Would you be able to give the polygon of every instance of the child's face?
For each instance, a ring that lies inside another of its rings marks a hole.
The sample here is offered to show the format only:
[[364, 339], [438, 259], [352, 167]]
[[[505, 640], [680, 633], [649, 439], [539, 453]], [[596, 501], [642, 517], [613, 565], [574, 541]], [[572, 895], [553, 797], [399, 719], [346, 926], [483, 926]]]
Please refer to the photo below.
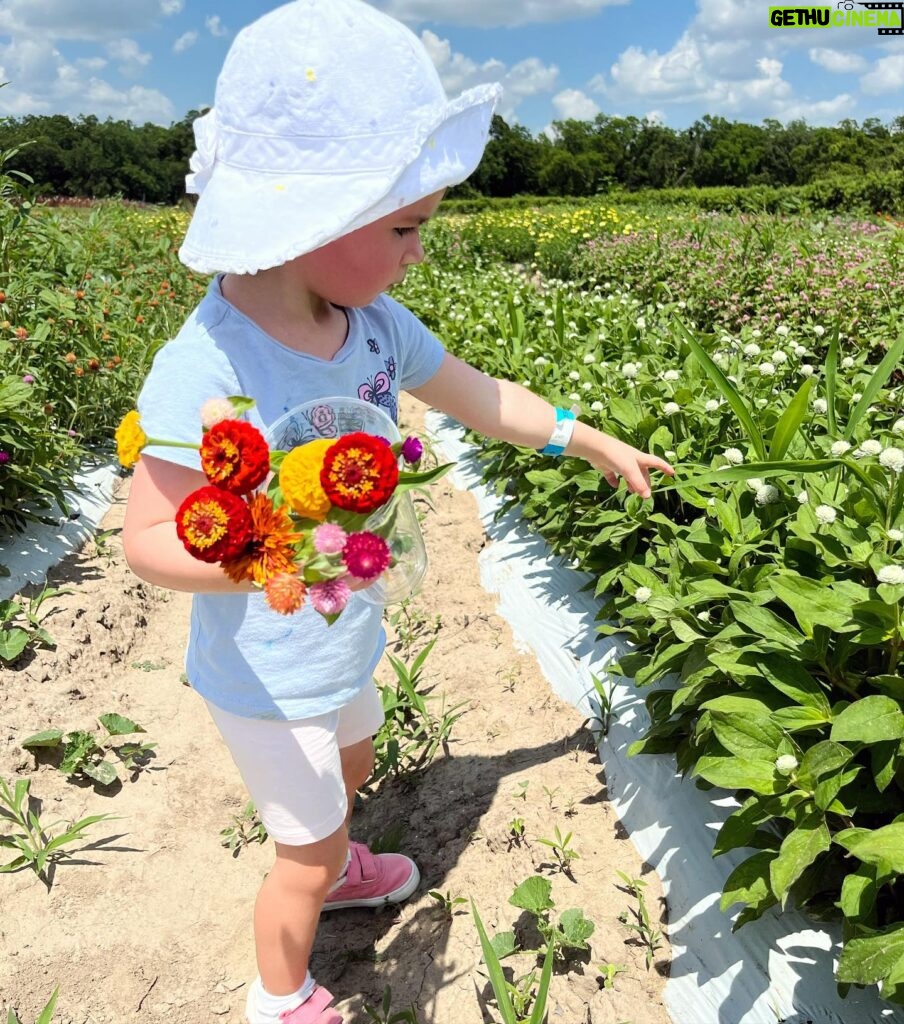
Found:
[[424, 254], [419, 235], [419, 227], [434, 215], [445, 190], [441, 190], [326, 245], [293, 261], [301, 273], [304, 286], [327, 301], [339, 306], [356, 307], [367, 305], [381, 293], [404, 279], [407, 266], [421, 262]]

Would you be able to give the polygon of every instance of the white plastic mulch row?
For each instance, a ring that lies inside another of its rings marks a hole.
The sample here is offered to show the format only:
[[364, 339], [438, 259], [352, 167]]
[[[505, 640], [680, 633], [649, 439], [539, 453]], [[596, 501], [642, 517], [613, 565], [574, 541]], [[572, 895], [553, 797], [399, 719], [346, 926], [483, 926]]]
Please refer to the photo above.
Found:
[[[703, 792], [677, 774], [674, 757], [663, 755], [626, 756], [629, 745], [642, 736], [649, 722], [641, 691], [620, 677], [613, 677], [615, 715], [608, 735], [599, 746], [610, 801], [642, 858], [659, 874], [667, 901], [672, 958], [671, 974], [665, 989], [665, 1003], [675, 1024], [902, 1024], [904, 1012], [882, 1001], [874, 990], [854, 991], [844, 1000], [837, 993], [832, 971], [840, 949], [840, 931], [816, 926], [798, 911], [770, 912], [733, 934], [730, 928], [741, 907], [724, 914], [718, 907], [724, 880], [748, 854], [735, 851], [714, 860], [711, 851], [718, 826], [738, 803], [722, 790]], [[555, 556], [543, 540], [527, 531], [516, 509], [493, 521], [502, 501], [480, 482], [480, 467], [457, 422], [430, 411], [426, 422], [445, 459], [457, 461], [451, 481], [475, 495], [484, 529], [493, 543], [484, 548], [479, 558], [482, 586], [499, 597], [498, 612], [510, 623], [517, 644], [533, 653], [555, 692], [591, 716], [592, 674], [607, 682], [607, 665], [626, 647], [625, 640], [596, 634], [597, 600], [581, 589], [590, 579]]]

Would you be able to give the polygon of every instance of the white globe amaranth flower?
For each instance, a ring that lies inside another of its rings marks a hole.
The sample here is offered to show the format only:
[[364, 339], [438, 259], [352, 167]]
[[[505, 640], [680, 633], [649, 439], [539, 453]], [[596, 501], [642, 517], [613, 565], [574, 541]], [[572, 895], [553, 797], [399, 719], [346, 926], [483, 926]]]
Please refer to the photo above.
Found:
[[879, 453], [878, 460], [880, 465], [894, 473], [900, 473], [904, 467], [904, 450], [896, 447], [886, 447]]
[[206, 429], [223, 420], [236, 418], [236, 411], [229, 398], [212, 398], [205, 401], [200, 408], [200, 416], [202, 427]]
[[586, 353], [583, 358], [583, 365], [589, 365], [593, 364], [596, 360], [596, 356], [592, 353]]
[[777, 365], [786, 363], [788, 359], [787, 354], [781, 350], [776, 350], [771, 357], [772, 362]]
[[571, 370], [568, 375], [570, 381], [576, 381], [580, 380], [580, 373], [575, 370]]
[[505, 340], [501, 338], [500, 338], [496, 340], [496, 346], [499, 347], [504, 347], [506, 344]]
[[827, 525], [835, 522], [837, 517], [837, 512], [833, 507], [823, 504], [815, 506], [814, 513], [817, 520], [822, 524]]
[[568, 397], [570, 401], [574, 402], [578, 402], [580, 399], [580, 394], [576, 392], [571, 392]]
[[719, 410], [721, 403], [717, 400], [713, 399], [707, 401], [704, 407], [706, 412], [714, 412]]
[[844, 440], [838, 440], [831, 445], [830, 454], [834, 457], [841, 457], [849, 451], [851, 450], [851, 444]]
[[775, 761], [775, 769], [781, 774], [788, 775], [795, 771], [798, 767], [799, 763], [796, 757], [792, 754], [785, 754], [779, 756]]
[[634, 596], [637, 603], [643, 604], [650, 600], [652, 596], [652, 590], [646, 586], [641, 586], [637, 588]]
[[627, 362], [622, 365], [621, 371], [623, 376], [628, 379], [633, 379], [638, 376], [639, 368], [638, 364], [631, 362]]
[[534, 361], [534, 366], [544, 366], [549, 365], [549, 360], [542, 356], [538, 356]]
[[815, 371], [814, 367], [810, 364], [802, 364], [799, 369], [800, 372], [804, 377], [808, 377], [813, 375]]
[[758, 328], [754, 328], [751, 332], [751, 336], [758, 339], [762, 336], [762, 331]]
[[711, 620], [711, 614], [708, 610], [704, 610], [696, 614], [697, 619], [702, 622], [707, 623]]
[[646, 318], [641, 316], [636, 319], [636, 325], [639, 330], [644, 330], [646, 327]]
[[591, 382], [588, 381], [581, 384], [581, 391], [587, 391], [592, 390], [593, 386]]
[[786, 325], [781, 325], [776, 328], [776, 334], [782, 337], [787, 337], [790, 332], [790, 328]]
[[758, 365], [758, 369], [761, 376], [771, 377], [775, 375], [776, 370], [775, 365], [771, 362], [766, 361]]
[[678, 415], [681, 411], [681, 406], [675, 402], [668, 402], [663, 405], [662, 410], [665, 416], [669, 416]]
[[849, 369], [853, 368], [855, 364], [855, 360], [849, 356], [845, 356], [841, 361], [841, 367], [844, 369]]
[[892, 425], [891, 429], [893, 433], [898, 434], [904, 434], [904, 418], [900, 418]]
[[755, 496], [755, 500], [757, 504], [763, 506], [772, 504], [778, 501], [780, 493], [777, 487], [769, 484], [765, 484], [757, 489]]
[[815, 325], [813, 329], [814, 334], [818, 337], [823, 337], [825, 334], [825, 328], [820, 325]]
[[744, 461], [744, 454], [738, 448], [730, 447], [723, 452], [723, 455], [728, 462], [732, 465], [741, 465]]
[[800, 505], [805, 505], [809, 503], [809, 496], [807, 491], [803, 490], [797, 494], [797, 500]]
[[904, 566], [892, 564], [881, 568], [876, 574], [878, 582], [883, 584], [898, 585], [904, 584]]
[[878, 456], [884, 448], [880, 442], [874, 439], [867, 439], [862, 442], [854, 452], [855, 457]]
[[598, 401], [594, 401], [590, 407], [592, 412], [602, 412], [604, 408], [603, 402]]
[[762, 487], [763, 483], [762, 479], [754, 477], [746, 480], [746, 484], [750, 489], [755, 491]]
[[887, 532], [887, 538], [895, 542], [901, 542], [904, 538], [904, 532], [896, 528], [890, 528]]
[[859, 402], [863, 395], [859, 392], [856, 392], [852, 394], [851, 398], [853, 402]]
[[755, 343], [748, 343], [743, 350], [744, 354], [749, 357], [755, 357], [760, 355], [762, 350], [761, 350], [760, 346]]
[[681, 375], [679, 370], [671, 369], [664, 372], [662, 376], [662, 380], [672, 382], [680, 380]]
[[827, 412], [828, 405], [826, 400], [822, 398], [817, 398], [813, 400], [812, 405], [814, 412], [821, 415]]

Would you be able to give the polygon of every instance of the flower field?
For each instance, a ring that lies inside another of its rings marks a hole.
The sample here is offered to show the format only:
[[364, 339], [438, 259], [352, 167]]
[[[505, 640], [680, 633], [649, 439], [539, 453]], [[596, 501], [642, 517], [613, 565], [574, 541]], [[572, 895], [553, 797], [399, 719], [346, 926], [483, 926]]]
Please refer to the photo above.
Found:
[[[841, 985], [880, 985], [884, 998], [904, 1003], [904, 679], [899, 666], [904, 648], [904, 419], [900, 298], [904, 285], [901, 234], [896, 224], [821, 217], [715, 213], [591, 205], [439, 217], [426, 234], [430, 262], [412, 271], [398, 295], [456, 352], [493, 374], [513, 378], [629, 442], [662, 454], [678, 467], [675, 483], [659, 486], [649, 502], [611, 489], [584, 465], [482, 441], [486, 473], [555, 548], [596, 578], [600, 633], [621, 632], [634, 644], [619, 670], [649, 689], [652, 726], [637, 753], [671, 752], [699, 784], [733, 790], [742, 803], [717, 835], [715, 854], [742, 847], [751, 853], [726, 883], [723, 907], [741, 906], [739, 925], [790, 901], [815, 916], [843, 919], [845, 942], [836, 977]], [[0, 215], [0, 350], [0, 533], [15, 529], [61, 491], [74, 467], [89, 458], [110, 456], [114, 427], [130, 407], [153, 353], [176, 329], [207, 283], [183, 269], [174, 255], [185, 213], [130, 210], [111, 204], [84, 210], [29, 209], [12, 202], [9, 179]]]

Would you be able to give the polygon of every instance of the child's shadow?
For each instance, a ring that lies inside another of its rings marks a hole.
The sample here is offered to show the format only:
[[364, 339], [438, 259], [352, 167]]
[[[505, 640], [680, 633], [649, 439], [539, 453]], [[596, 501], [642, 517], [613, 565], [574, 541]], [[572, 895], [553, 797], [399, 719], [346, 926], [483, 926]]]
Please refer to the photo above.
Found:
[[[400, 851], [410, 855], [418, 862], [422, 880], [414, 898], [433, 889], [444, 893], [447, 874], [469, 842], [505, 778], [561, 755], [564, 748], [586, 745], [587, 733], [580, 728], [567, 737], [559, 737], [538, 747], [511, 750], [498, 757], [457, 756], [436, 761], [411, 784], [387, 782], [365, 801], [352, 823], [353, 839], [393, 833], [395, 826], [403, 835]], [[361, 992], [360, 1013], [365, 1003], [378, 1008], [386, 985], [392, 987], [392, 1006], [395, 1013], [416, 1002], [421, 1008], [430, 1004], [436, 991], [457, 980], [440, 969], [440, 956], [449, 935], [449, 920], [437, 902], [436, 907], [419, 908], [385, 946], [383, 940], [396, 923], [404, 905], [378, 910], [340, 910], [322, 916], [311, 960], [311, 972], [322, 984], [336, 992]], [[363, 972], [359, 965], [377, 962], [393, 966], [379, 971], [368, 965]]]

